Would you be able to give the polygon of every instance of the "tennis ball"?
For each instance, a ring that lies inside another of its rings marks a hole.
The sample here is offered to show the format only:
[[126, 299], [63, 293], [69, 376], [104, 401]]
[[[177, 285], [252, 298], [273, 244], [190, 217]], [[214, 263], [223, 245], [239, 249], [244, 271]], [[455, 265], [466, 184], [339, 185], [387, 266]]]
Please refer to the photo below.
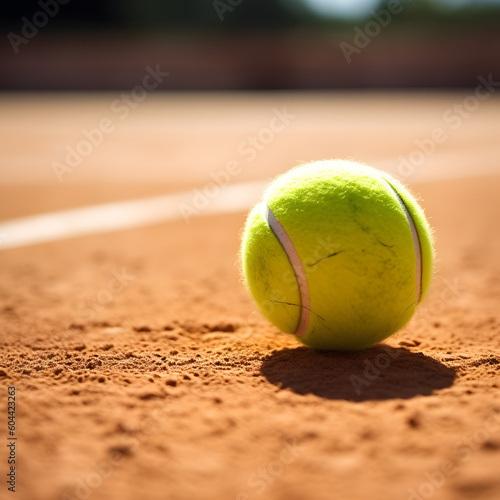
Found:
[[428, 290], [432, 278], [434, 253], [430, 226], [416, 200], [402, 184], [384, 172], [354, 162], [339, 160], [326, 160], [299, 166], [276, 178], [267, 190], [263, 200], [252, 209], [245, 224], [240, 253], [244, 280], [260, 311], [282, 331], [295, 335], [303, 343], [316, 349], [350, 350], [363, 349], [383, 340], [401, 328], [409, 321]]

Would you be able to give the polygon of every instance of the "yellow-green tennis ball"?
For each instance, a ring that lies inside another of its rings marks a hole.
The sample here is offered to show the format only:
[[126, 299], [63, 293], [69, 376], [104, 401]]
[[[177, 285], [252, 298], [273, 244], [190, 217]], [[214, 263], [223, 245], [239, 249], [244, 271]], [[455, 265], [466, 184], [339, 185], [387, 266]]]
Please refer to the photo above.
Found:
[[263, 315], [284, 332], [296, 335], [302, 343], [318, 349], [353, 350], [365, 348], [386, 338], [404, 326], [408, 322], [427, 291], [432, 277], [434, 256], [430, 226], [416, 200], [402, 184], [384, 172], [357, 163], [340, 160], [326, 160], [297, 167], [278, 177], [266, 191], [264, 199], [249, 214], [244, 231], [241, 250], [242, 268], [246, 284]]

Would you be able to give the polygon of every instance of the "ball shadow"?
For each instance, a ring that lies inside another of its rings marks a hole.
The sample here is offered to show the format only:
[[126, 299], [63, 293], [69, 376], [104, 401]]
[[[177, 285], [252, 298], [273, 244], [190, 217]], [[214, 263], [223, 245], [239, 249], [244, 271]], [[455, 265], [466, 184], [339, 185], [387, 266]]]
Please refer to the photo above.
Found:
[[455, 370], [422, 353], [415, 353], [403, 348], [395, 348], [382, 344], [363, 351], [353, 352], [321, 352], [306, 347], [288, 348], [274, 352], [265, 359], [261, 366], [261, 372], [268, 381], [283, 389], [288, 388], [300, 395], [311, 394], [328, 399], [340, 399], [354, 401], [382, 400], [400, 398], [407, 399], [419, 395], [429, 396], [436, 390], [451, 386], [456, 376]]

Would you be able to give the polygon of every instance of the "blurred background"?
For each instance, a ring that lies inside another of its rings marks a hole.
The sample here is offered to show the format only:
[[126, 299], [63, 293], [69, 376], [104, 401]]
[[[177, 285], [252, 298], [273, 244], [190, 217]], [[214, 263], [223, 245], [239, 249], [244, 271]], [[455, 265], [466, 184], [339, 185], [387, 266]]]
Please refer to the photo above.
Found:
[[500, 59], [500, 0], [161, 0], [19, 0], [3, 3], [0, 21], [4, 40], [0, 47], [0, 90], [97, 90], [130, 89], [143, 77], [145, 66], [159, 64], [170, 76], [161, 82], [158, 89], [173, 90], [247, 90], [361, 88], [411, 88], [468, 87], [476, 85], [478, 76], [496, 72]]
[[[71, 207], [210, 186], [217, 179], [226, 178], [228, 165], [238, 164], [238, 173], [229, 175], [231, 183], [268, 179], [300, 162], [335, 157], [356, 159], [391, 172], [409, 183], [454, 172], [498, 169], [498, 98], [500, 51], [500, 0], [158, 0], [19, 0], [4, 3], [1, 11], [0, 84], [0, 219]], [[439, 142], [432, 138], [437, 128], [444, 131]], [[478, 86], [484, 87], [481, 100], [473, 94]]]

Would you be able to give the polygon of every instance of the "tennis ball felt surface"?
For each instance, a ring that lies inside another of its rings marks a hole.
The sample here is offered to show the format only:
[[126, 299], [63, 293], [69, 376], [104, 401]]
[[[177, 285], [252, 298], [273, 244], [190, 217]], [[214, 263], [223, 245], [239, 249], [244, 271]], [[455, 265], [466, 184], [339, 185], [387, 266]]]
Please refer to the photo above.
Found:
[[339, 160], [326, 160], [297, 167], [275, 179], [266, 192], [263, 200], [250, 212], [244, 230], [241, 249], [242, 268], [246, 284], [262, 314], [282, 331], [296, 335], [301, 342], [317, 349], [350, 350], [366, 348], [386, 338], [400, 329], [409, 321], [428, 290], [432, 275], [434, 254], [430, 227], [421, 208], [407, 189], [388, 174], [354, 162]]

